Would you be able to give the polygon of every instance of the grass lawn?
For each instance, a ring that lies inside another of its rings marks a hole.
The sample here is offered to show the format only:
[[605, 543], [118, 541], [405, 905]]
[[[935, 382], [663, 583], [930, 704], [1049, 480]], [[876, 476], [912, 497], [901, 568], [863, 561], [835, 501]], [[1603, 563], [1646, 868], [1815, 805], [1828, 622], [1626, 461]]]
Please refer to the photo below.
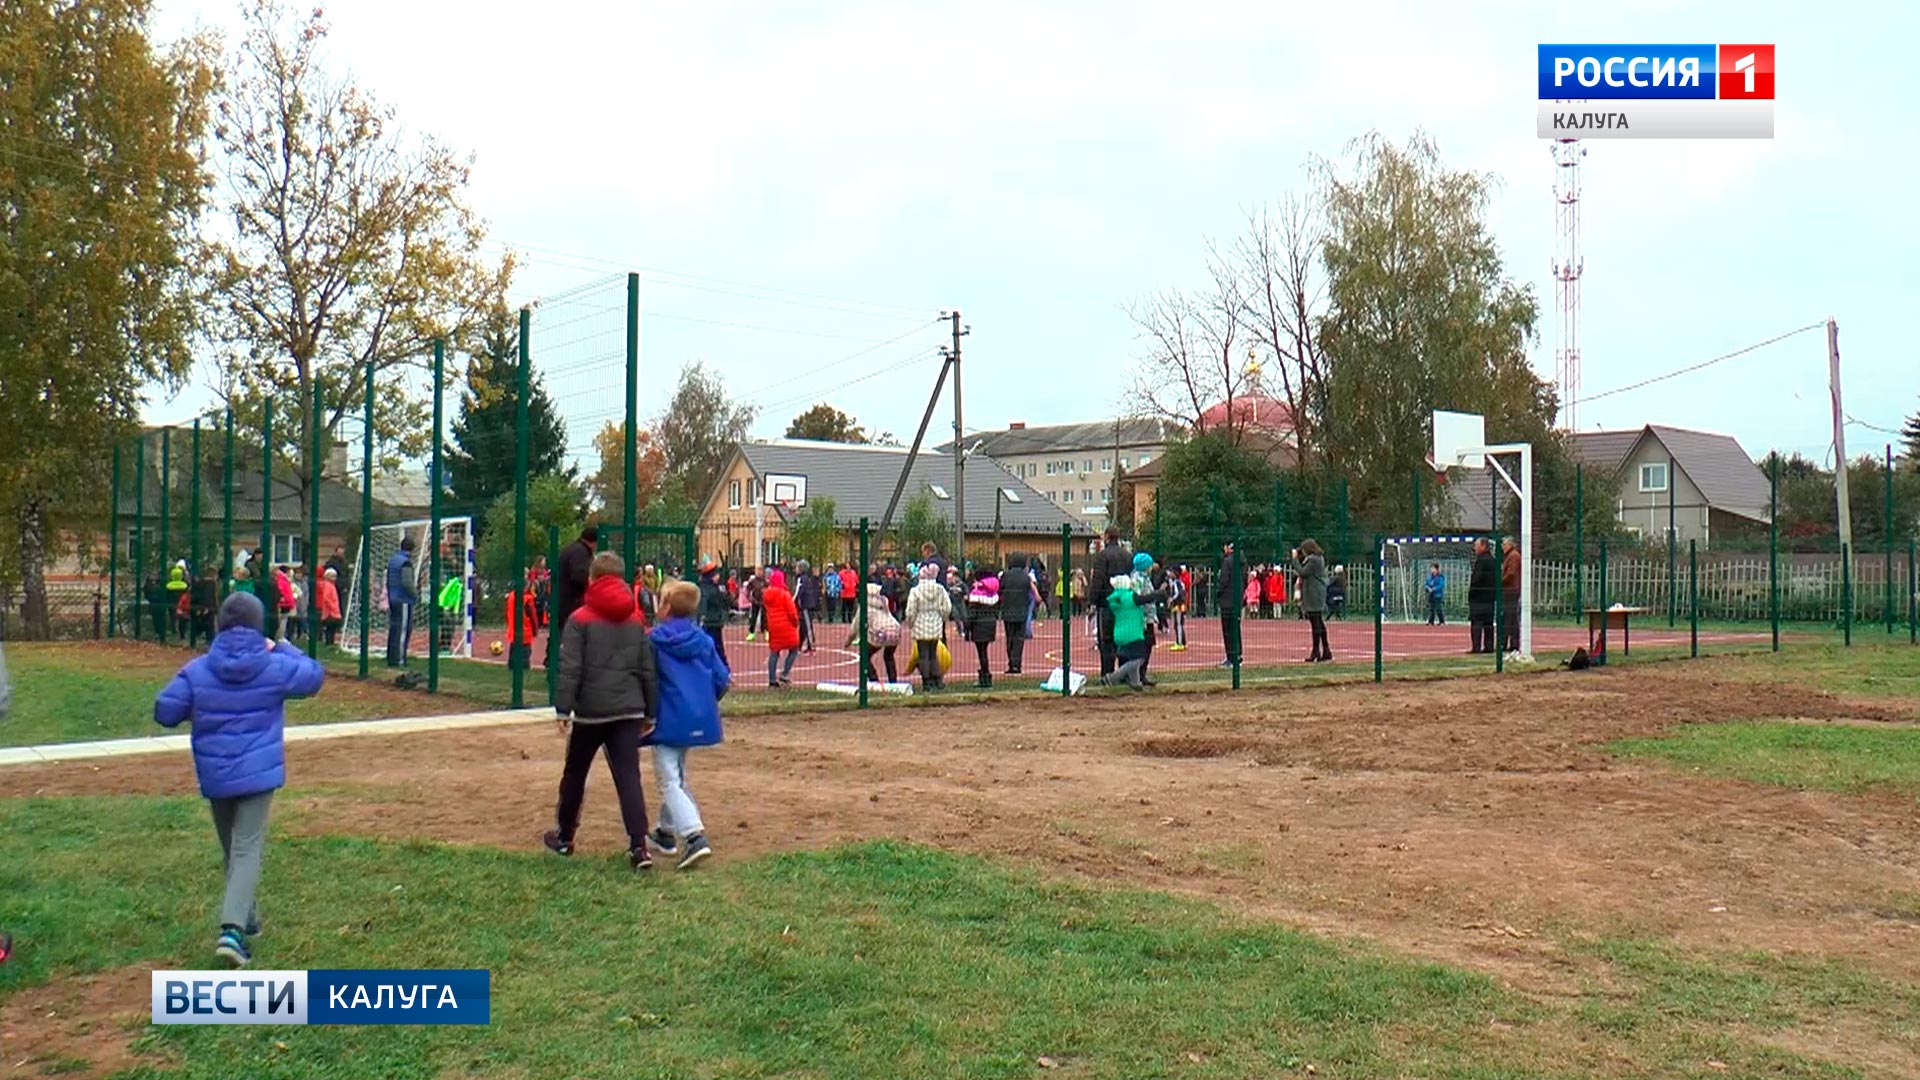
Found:
[[[487, 1028], [130, 1028], [128, 1033], [164, 1063], [122, 1075], [198, 1077], [664, 1076], [1028, 1077], [1056, 1067], [1062, 1075], [1100, 1077], [1428, 1076], [1474, 1078], [1594, 1075], [1841, 1077], [1852, 1073], [1763, 1045], [1754, 1033], [1847, 1019], [1910, 1040], [1920, 993], [1826, 966], [1686, 956], [1630, 940], [1590, 943], [1594, 989], [1531, 1002], [1473, 974], [1333, 943], [1160, 895], [1059, 884], [969, 858], [889, 842], [707, 866], [698, 874], [637, 879], [606, 853], [559, 860], [544, 854], [328, 837], [281, 839], [270, 846], [256, 959], [264, 967], [483, 967], [493, 970], [493, 1023]], [[208, 966], [218, 858], [203, 806], [193, 799], [28, 799], [0, 803], [0, 891], [21, 952], [0, 971], [0, 1001], [61, 974], [119, 969], [143, 1002], [148, 968]]]
[[1628, 740], [1615, 743], [1612, 749], [1624, 755], [1664, 760], [1700, 773], [1796, 788], [1848, 792], [1887, 792], [1920, 796], [1920, 728], [1873, 728], [1854, 725], [1775, 722], [1746, 722], [1687, 726], [1659, 738]]
[[1920, 648], [1908, 643], [1904, 630], [1891, 639], [1879, 627], [1856, 632], [1854, 645], [1846, 648], [1835, 635], [1784, 644], [1781, 653], [1755, 652], [1726, 662], [1721, 670], [1736, 677], [1767, 681], [1785, 681], [1839, 693], [1876, 697], [1896, 697], [1920, 704]]
[[[191, 655], [184, 648], [126, 643], [15, 644], [8, 646], [5, 659], [13, 682], [13, 710], [5, 723], [0, 723], [0, 747], [133, 737], [169, 733], [153, 721], [153, 699]], [[342, 688], [345, 681], [334, 677], [317, 698], [289, 703], [288, 722], [298, 724], [379, 718], [474, 707], [458, 702], [434, 702], [421, 696], [373, 687]]]

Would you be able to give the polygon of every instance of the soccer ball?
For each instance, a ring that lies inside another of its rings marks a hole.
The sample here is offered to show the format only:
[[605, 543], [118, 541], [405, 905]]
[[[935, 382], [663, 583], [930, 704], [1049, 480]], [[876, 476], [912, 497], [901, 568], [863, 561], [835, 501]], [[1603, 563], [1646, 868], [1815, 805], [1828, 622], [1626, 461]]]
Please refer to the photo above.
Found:
[[490, 644], [489, 649], [491, 654], [496, 657], [500, 656], [504, 653], [505, 649], [503, 642], [496, 640]]

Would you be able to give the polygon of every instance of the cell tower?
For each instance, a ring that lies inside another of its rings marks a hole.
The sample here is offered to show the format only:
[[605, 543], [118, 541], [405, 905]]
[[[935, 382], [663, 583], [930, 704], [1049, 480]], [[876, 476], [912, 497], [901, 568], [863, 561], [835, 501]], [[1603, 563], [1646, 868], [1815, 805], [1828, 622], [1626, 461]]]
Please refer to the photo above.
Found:
[[1579, 343], [1580, 289], [1583, 261], [1580, 251], [1579, 204], [1580, 192], [1580, 160], [1586, 153], [1576, 139], [1557, 140], [1552, 147], [1556, 171], [1554, 194], [1556, 205], [1556, 250], [1553, 273], [1555, 277], [1559, 335], [1555, 363], [1561, 427], [1570, 431], [1577, 430], [1577, 407], [1581, 383], [1581, 356]]

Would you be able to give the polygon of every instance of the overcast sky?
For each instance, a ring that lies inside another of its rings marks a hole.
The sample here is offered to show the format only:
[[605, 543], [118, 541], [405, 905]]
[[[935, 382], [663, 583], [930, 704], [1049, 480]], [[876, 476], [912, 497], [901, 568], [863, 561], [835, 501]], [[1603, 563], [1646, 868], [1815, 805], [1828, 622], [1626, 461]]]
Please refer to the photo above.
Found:
[[[1534, 47], [1541, 42], [1776, 42], [1777, 136], [1771, 141], [1593, 141], [1584, 165], [1584, 392], [1597, 395], [1832, 316], [1840, 322], [1851, 453], [1876, 450], [1920, 403], [1920, 349], [1914, 345], [1920, 239], [1911, 58], [1920, 9], [1905, 3], [1337, 4], [1213, 3], [510, 3], [334, 0], [327, 60], [399, 111], [405, 125], [475, 155], [472, 205], [525, 261], [515, 300], [541, 298], [534, 349], [582, 450], [618, 404], [622, 271], [643, 273], [642, 414], [660, 409], [683, 362], [702, 357], [763, 412], [757, 431], [772, 436], [813, 400], [828, 400], [872, 427], [911, 435], [938, 367], [936, 313], [957, 305], [972, 328], [964, 349], [968, 428], [1094, 419], [1117, 411], [1139, 346], [1122, 306], [1147, 289], [1200, 284], [1205, 238], [1231, 236], [1247, 208], [1306, 186], [1303, 163], [1372, 128], [1400, 141], [1417, 128], [1436, 138], [1449, 165], [1491, 171], [1502, 181], [1488, 215], [1511, 275], [1534, 288], [1543, 312], [1534, 365], [1550, 378], [1554, 349], [1552, 162], [1534, 131]], [[1732, 432], [1756, 455], [1771, 446], [1824, 458], [1830, 446], [1824, 335], [1811, 333], [1651, 388], [1592, 401], [1579, 412], [1583, 428], [1665, 423]], [[160, 34], [236, 25], [238, 0], [160, 0]], [[148, 408], [155, 420], [187, 418], [209, 398], [201, 388]]]

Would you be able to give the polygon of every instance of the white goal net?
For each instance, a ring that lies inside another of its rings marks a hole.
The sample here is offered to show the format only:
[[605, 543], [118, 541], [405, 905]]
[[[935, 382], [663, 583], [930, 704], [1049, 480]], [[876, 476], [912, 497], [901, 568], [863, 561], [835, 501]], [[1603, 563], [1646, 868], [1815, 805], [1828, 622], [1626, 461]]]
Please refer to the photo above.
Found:
[[1381, 598], [1382, 619], [1390, 622], [1417, 623], [1439, 622], [1467, 624], [1468, 618], [1468, 591], [1474, 557], [1474, 535], [1388, 538], [1382, 541]]
[[[429, 608], [440, 603], [448, 582], [457, 580], [459, 587], [448, 594], [456, 602], [451, 612], [443, 608], [440, 617], [440, 654], [471, 658], [474, 625], [476, 569], [472, 519], [468, 517], [443, 517], [438, 541], [441, 553], [441, 580], [432, 580], [431, 522], [426, 519], [374, 525], [357, 557], [345, 600], [343, 625], [338, 642], [344, 650], [358, 654], [363, 637], [369, 637], [368, 651], [382, 654], [387, 648], [390, 606], [387, 593], [388, 569], [404, 540], [411, 539], [414, 547], [403, 571], [417, 600], [408, 637], [408, 655], [424, 655], [429, 646]], [[366, 582], [371, 615], [360, 605], [361, 582]]]

